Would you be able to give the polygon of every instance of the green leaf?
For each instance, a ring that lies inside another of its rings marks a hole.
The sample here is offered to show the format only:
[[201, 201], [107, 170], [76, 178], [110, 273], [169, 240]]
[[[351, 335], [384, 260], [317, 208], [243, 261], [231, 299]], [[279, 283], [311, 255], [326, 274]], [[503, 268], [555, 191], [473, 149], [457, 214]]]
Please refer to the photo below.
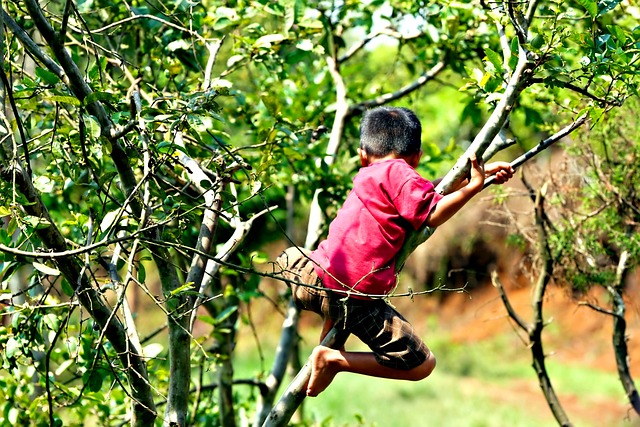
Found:
[[8, 208], [4, 206], [0, 206], [0, 217], [8, 216], [11, 215], [11, 210]]
[[14, 338], [12, 337], [7, 340], [5, 347], [4, 353], [7, 358], [13, 358], [20, 349], [20, 345], [19, 342]]
[[281, 42], [287, 38], [281, 34], [270, 34], [261, 37], [255, 41], [254, 46], [256, 49], [261, 47], [266, 48], [270, 48], [273, 44], [277, 44]]
[[74, 295], [74, 290], [71, 286], [69, 282], [65, 279], [63, 279], [61, 284], [62, 290], [66, 296], [71, 297]]
[[84, 105], [88, 105], [96, 101], [102, 101], [104, 100], [109, 101], [113, 101], [114, 99], [114, 94], [106, 92], [102, 92], [96, 91], [97, 92], [93, 92], [87, 96], [84, 100]]
[[32, 264], [35, 269], [41, 272], [46, 275], [56, 276], [60, 275], [60, 271], [58, 269], [50, 267], [44, 264], [37, 262], [33, 262]]
[[216, 325], [216, 320], [211, 316], [198, 316], [198, 320], [214, 326]]
[[[55, 185], [55, 182], [45, 175], [35, 177], [34, 183], [33, 181], [34, 186], [39, 192], [47, 194], [52, 192]], [[3, 216], [1, 212], [0, 216]]]
[[138, 281], [141, 283], [145, 283], [146, 277], [146, 270], [143, 263], [139, 262], [141, 263], [138, 263], [138, 272], [137, 270]]
[[55, 95], [53, 96], [45, 97], [45, 99], [52, 102], [56, 102], [68, 104], [75, 106], [80, 106], [81, 102], [76, 98], [71, 96], [67, 96]]
[[218, 324], [229, 318], [230, 316], [238, 310], [238, 306], [233, 305], [235, 306], [230, 306], [224, 309], [222, 312], [217, 315], [215, 320], [216, 324]]
[[496, 71], [497, 72], [501, 74], [504, 72], [502, 64], [502, 57], [496, 52], [489, 48], [485, 48], [485, 54], [486, 54], [489, 61], [494, 67]]
[[92, 370], [87, 372], [83, 376], [83, 380], [85, 383], [88, 390], [92, 392], [97, 392], [101, 390], [103, 380], [103, 376], [96, 370]]
[[600, 0], [598, 3], [599, 10], [598, 15], [601, 16], [611, 11], [617, 7], [621, 2], [621, 0]]
[[57, 75], [43, 68], [39, 67], [37, 67], [35, 71], [36, 75], [45, 83], [49, 85], [53, 85], [57, 84], [60, 80]]
[[52, 313], [49, 313], [43, 316], [43, 320], [45, 324], [49, 329], [53, 331], [57, 331], [60, 325], [60, 320], [57, 315], [56, 315]]
[[188, 291], [192, 291], [193, 289], [193, 282], [189, 282], [184, 285], [179, 287], [175, 289], [170, 292], [170, 297], [175, 296], [181, 293]]
[[269, 257], [266, 253], [257, 251], [253, 251], [250, 256], [251, 260], [254, 264], [265, 264], [269, 261]]
[[101, 134], [101, 128], [99, 123], [95, 117], [88, 115], [82, 115], [85, 122], [86, 129], [93, 140], [97, 140]]
[[533, 48], [538, 49], [539, 49], [544, 45], [545, 41], [543, 37], [539, 34], [538, 34], [531, 40], [530, 44]]
[[30, 226], [36, 229], [42, 229], [46, 228], [50, 226], [50, 222], [47, 220], [43, 218], [35, 217], [36, 216], [27, 215], [22, 218], [23, 221]]
[[597, 16], [598, 12], [598, 5], [596, 1], [592, 0], [577, 0], [577, 3], [581, 5], [588, 12], [590, 16], [594, 18]]

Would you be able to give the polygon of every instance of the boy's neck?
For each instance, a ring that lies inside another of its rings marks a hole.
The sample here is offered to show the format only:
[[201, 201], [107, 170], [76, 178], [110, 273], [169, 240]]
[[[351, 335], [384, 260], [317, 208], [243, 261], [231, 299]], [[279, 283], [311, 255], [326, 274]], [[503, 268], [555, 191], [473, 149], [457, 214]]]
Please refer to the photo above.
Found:
[[377, 163], [388, 160], [399, 159], [404, 160], [408, 164], [414, 168], [416, 168], [419, 162], [422, 152], [420, 152], [410, 156], [401, 156], [394, 152], [392, 152], [384, 156], [377, 156], [366, 153], [366, 150], [358, 149], [361, 161], [362, 166], [365, 167]]

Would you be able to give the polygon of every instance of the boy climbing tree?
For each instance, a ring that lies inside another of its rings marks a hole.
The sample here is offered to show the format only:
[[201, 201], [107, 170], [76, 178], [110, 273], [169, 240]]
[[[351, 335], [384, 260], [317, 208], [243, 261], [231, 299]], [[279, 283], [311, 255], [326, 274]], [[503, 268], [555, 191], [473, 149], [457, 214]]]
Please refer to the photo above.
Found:
[[311, 374], [306, 391], [307, 396], [316, 396], [327, 388], [338, 372], [350, 372], [384, 378], [418, 381], [429, 376], [436, 364], [435, 357], [405, 318], [386, 302], [385, 298], [397, 285], [395, 262], [408, 230], [417, 230], [422, 226], [436, 227], [447, 221], [483, 188], [485, 177], [493, 174], [496, 183], [504, 183], [513, 176], [514, 169], [506, 162], [495, 162], [485, 166], [472, 157], [470, 177], [454, 191], [444, 196], [436, 192], [433, 183], [421, 177], [416, 170], [421, 157], [421, 123], [413, 112], [405, 108], [380, 107], [366, 113], [361, 123], [359, 156], [363, 167], [353, 179], [353, 188], [329, 228], [328, 236], [315, 251], [308, 253], [297, 247], [288, 248], [276, 261], [276, 266], [291, 288], [294, 300], [298, 308], [316, 312], [324, 318], [321, 340], [332, 326], [353, 334], [370, 347], [371, 352], [353, 352], [317, 345], [310, 358]]

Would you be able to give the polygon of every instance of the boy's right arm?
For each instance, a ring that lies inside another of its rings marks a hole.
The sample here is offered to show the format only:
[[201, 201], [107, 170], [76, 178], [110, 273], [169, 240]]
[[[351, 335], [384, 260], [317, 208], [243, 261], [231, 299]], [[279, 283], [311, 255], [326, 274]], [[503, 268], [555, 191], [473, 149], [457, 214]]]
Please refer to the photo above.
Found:
[[474, 196], [482, 190], [484, 183], [484, 171], [483, 166], [479, 164], [475, 156], [471, 158], [471, 176], [468, 184], [451, 193], [446, 195], [439, 201], [425, 221], [425, 224], [430, 227], [436, 227], [442, 224], [452, 217], [457, 212]]

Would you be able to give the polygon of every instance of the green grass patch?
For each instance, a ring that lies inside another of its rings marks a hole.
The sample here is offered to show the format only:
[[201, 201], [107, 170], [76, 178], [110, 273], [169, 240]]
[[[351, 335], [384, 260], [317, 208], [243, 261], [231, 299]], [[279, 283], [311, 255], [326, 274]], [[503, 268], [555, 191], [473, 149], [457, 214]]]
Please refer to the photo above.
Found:
[[[438, 366], [430, 378], [419, 382], [394, 381], [345, 373], [339, 374], [329, 388], [318, 397], [305, 399], [302, 426], [325, 427], [360, 426], [382, 427], [391, 426], [486, 427], [536, 427], [557, 425], [538, 385], [538, 380], [531, 366], [530, 353], [524, 344], [511, 333], [490, 340], [467, 344], [454, 343], [445, 335], [431, 336], [428, 344], [437, 356]], [[571, 366], [549, 359], [547, 363], [552, 383], [561, 400], [571, 402], [564, 408], [573, 423], [582, 427], [611, 426], [626, 426], [623, 415], [593, 412], [585, 413], [580, 409], [603, 400], [625, 403], [624, 394], [615, 374], [598, 371], [577, 365]], [[236, 377], [256, 375], [261, 370], [258, 358], [246, 348], [236, 356]], [[265, 348], [267, 358], [263, 365], [268, 369], [271, 363], [269, 351]], [[351, 341], [346, 348], [362, 350], [361, 346]], [[304, 355], [309, 354], [312, 345], [307, 345], [303, 350]]]

